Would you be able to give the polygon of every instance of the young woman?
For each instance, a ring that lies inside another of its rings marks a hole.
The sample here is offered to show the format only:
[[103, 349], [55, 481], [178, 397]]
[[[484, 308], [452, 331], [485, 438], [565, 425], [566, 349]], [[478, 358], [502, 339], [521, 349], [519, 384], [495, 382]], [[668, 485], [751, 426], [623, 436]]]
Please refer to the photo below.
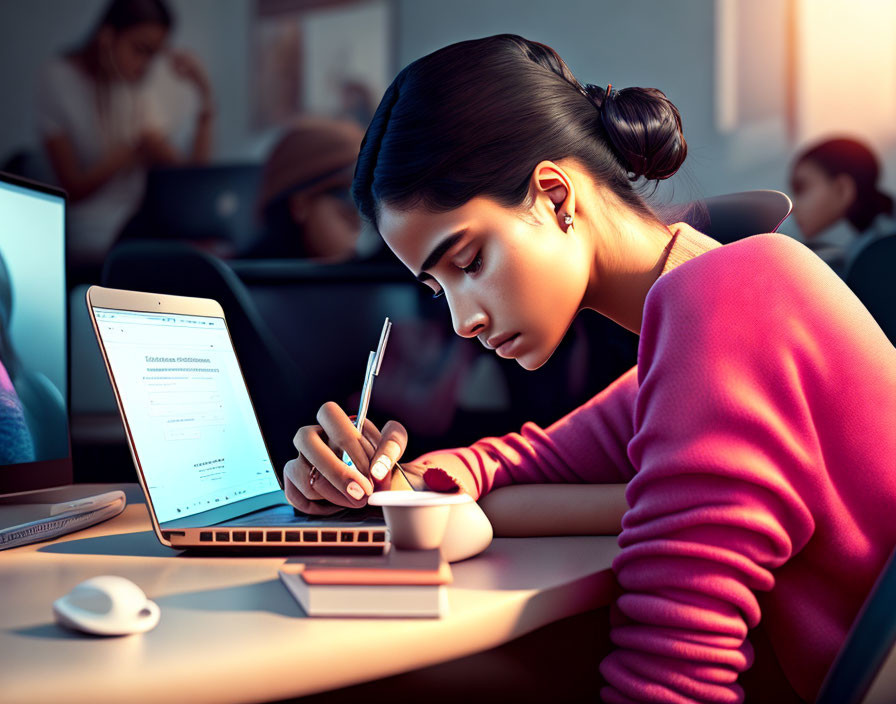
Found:
[[[849, 137], [823, 140], [801, 152], [794, 161], [791, 174], [795, 218], [809, 246], [845, 279], [853, 263], [863, 249], [881, 237], [896, 234], [896, 222], [893, 211], [894, 205], [892, 197], [879, 189], [880, 165], [878, 158], [866, 144]], [[814, 237], [844, 218], [850, 224], [855, 236], [846, 248], [828, 246], [820, 248]]]
[[361, 230], [361, 221], [350, 195], [352, 176], [363, 134], [362, 129], [354, 121], [306, 117], [296, 121], [288, 127], [271, 151], [266, 161], [258, 196], [257, 208], [264, 221], [264, 233], [247, 254], [254, 257], [286, 257], [312, 259], [322, 262], [338, 262], [356, 257], [356, 246]]
[[[812, 701], [852, 621], [895, 543], [896, 351], [859, 302], [823, 262], [797, 241], [769, 233], [723, 246], [683, 223], [664, 226], [633, 187], [638, 181], [669, 178], [687, 155], [679, 112], [658, 89], [630, 88], [616, 91], [579, 83], [553, 49], [515, 36], [502, 35], [448, 46], [405, 67], [386, 92], [363, 142], [353, 188], [360, 210], [417, 278], [448, 302], [455, 331], [532, 370], [547, 361], [579, 310], [593, 309], [640, 334], [638, 365], [593, 399], [546, 429], [527, 423], [520, 432], [429, 455], [404, 465], [419, 484], [457, 483], [477, 499], [508, 484], [543, 484], [507, 489], [483, 500], [498, 533], [619, 530], [621, 551], [613, 565], [621, 590], [609, 633], [616, 649], [600, 664], [605, 702], [740, 702], [745, 695], [738, 676], [755, 664], [783, 669], [786, 681], [748, 692], [759, 701], [786, 701], [788, 694]], [[388, 488], [405, 440], [402, 427], [390, 420], [380, 432], [370, 423], [361, 436], [343, 411], [330, 402], [294, 438], [300, 455], [285, 466], [287, 497], [309, 514], [363, 505], [373, 489]], [[344, 447], [356, 465], [351, 470], [338, 459]], [[603, 484], [608, 486], [543, 486], [548, 483]]]
[[74, 50], [51, 61], [44, 70], [37, 100], [38, 128], [49, 159], [60, 185], [68, 191], [71, 205], [68, 215], [71, 254], [74, 265], [98, 266], [129, 216], [135, 211], [143, 195], [146, 168], [152, 165], [207, 161], [210, 154], [213, 113], [210, 84], [199, 62], [187, 52], [170, 52], [172, 71], [195, 88], [199, 104], [191, 149], [188, 154], [180, 154], [169, 141], [163, 105], [157, 105], [145, 87], [145, 79], [154, 60], [162, 52], [173, 25], [173, 18], [163, 0], [111, 0], [86, 42]]

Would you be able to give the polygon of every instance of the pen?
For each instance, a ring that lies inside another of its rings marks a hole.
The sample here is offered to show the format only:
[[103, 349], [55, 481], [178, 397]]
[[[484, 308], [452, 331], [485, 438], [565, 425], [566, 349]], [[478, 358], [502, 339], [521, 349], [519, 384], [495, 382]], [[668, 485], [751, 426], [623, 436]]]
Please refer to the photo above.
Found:
[[[365, 421], [369, 405], [374, 379], [379, 373], [386, 345], [392, 325], [390, 319], [386, 317], [376, 351], [370, 351], [363, 383], [359, 408], [355, 422], [355, 427], [361, 430]], [[350, 467], [354, 464], [347, 453], [343, 452], [342, 461]], [[407, 482], [413, 486], [408, 480], [403, 468], [396, 461], [396, 466], [402, 474]]]

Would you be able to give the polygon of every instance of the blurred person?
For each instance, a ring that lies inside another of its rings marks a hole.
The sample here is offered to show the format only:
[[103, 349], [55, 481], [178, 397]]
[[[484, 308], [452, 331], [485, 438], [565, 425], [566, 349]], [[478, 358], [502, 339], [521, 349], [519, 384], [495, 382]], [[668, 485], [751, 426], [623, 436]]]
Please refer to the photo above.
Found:
[[34, 448], [32, 438], [25, 417], [23, 407], [12, 383], [10, 375], [15, 368], [14, 354], [10, 345], [5, 328], [0, 321], [0, 465], [34, 461]]
[[362, 222], [350, 194], [352, 177], [363, 134], [362, 128], [353, 121], [316, 117], [306, 117], [297, 120], [287, 128], [266, 159], [256, 207], [263, 221], [263, 234], [245, 255], [252, 257], [279, 257], [300, 258], [332, 263], [349, 260], [356, 256]]
[[[164, 0], [112, 0], [83, 44], [49, 62], [44, 71], [37, 95], [38, 129], [56, 177], [69, 196], [68, 228], [70, 264], [96, 271], [126, 220], [137, 210], [144, 191], [146, 170], [149, 166], [207, 162], [210, 154], [213, 115], [212, 92], [206, 73], [196, 58], [186, 52], [165, 49], [175, 20]], [[153, 64], [163, 52], [168, 55], [174, 75], [194, 86], [199, 103], [191, 149], [183, 155], [173, 146], [166, 131], [165, 105], [160, 105], [148, 89], [146, 78]]]
[[[607, 626], [614, 650], [600, 664], [605, 702], [812, 702], [857, 613], [896, 544], [893, 418], [896, 414], [896, 351], [861, 303], [837, 276], [802, 244], [781, 234], [759, 234], [724, 246], [682, 221], [667, 226], [646, 201], [641, 187], [674, 176], [688, 155], [680, 112], [660, 89], [582, 84], [553, 48], [512, 34], [454, 43], [404, 67], [386, 91], [364, 138], [352, 191], [362, 215], [416, 278], [446, 303], [456, 333], [531, 372], [550, 360], [580, 312], [592, 309], [640, 336], [637, 364], [605, 390], [546, 428], [527, 422], [521, 430], [406, 461], [403, 468], [414, 487], [461, 490], [484, 502], [499, 535], [618, 533], [620, 550], [612, 565], [619, 586]], [[378, 429], [369, 419], [360, 432], [338, 404], [329, 401], [293, 438], [299, 454], [283, 468], [287, 500], [304, 512], [321, 515], [364, 506], [372, 491], [394, 489], [392, 469], [406, 447], [408, 431], [393, 419]], [[345, 449], [354, 466], [340, 460]]]
[[[793, 195], [793, 215], [809, 246], [844, 279], [856, 258], [863, 249], [879, 238], [896, 233], [896, 221], [893, 216], [893, 198], [878, 187], [881, 172], [880, 161], [869, 146], [856, 139], [846, 138], [835, 138], [822, 141], [802, 151], [794, 161], [791, 174], [791, 188]], [[823, 232], [841, 220], [848, 222], [855, 235], [845, 248], [816, 240]]]

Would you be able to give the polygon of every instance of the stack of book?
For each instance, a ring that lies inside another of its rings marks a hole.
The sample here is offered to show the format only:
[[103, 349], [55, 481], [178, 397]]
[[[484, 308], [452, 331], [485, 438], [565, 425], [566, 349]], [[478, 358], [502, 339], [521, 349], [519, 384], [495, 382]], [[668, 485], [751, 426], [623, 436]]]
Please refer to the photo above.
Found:
[[333, 556], [309, 558], [294, 558], [286, 562], [279, 571], [280, 579], [309, 616], [372, 617], [420, 617], [439, 618], [447, 612], [446, 585], [452, 581], [450, 566], [441, 556], [439, 550], [398, 550], [394, 548], [380, 556]]

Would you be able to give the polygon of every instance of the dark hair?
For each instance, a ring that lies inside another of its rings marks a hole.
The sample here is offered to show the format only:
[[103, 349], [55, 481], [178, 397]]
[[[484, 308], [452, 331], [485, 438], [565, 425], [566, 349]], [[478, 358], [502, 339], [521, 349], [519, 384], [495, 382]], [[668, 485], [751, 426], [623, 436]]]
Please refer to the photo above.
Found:
[[796, 158], [794, 165], [811, 160], [831, 178], [844, 174], [852, 178], [856, 187], [856, 198], [847, 210], [846, 217], [857, 230], [861, 231], [867, 229], [877, 215], [882, 213], [893, 214], [894, 202], [892, 197], [878, 189], [877, 185], [881, 171], [880, 162], [869, 146], [855, 139], [849, 138], [836, 138], [823, 141], [805, 150]]
[[476, 196], [490, 197], [509, 208], [525, 202], [533, 169], [540, 161], [574, 157], [580, 160], [596, 180], [610, 187], [621, 200], [644, 217], [658, 220], [632, 184], [639, 179], [660, 180], [674, 175], [688, 153], [679, 112], [660, 90], [649, 88], [628, 88], [616, 91], [579, 83], [559, 55], [551, 47], [514, 35], [506, 34], [452, 44], [404, 67], [386, 91], [367, 130], [358, 158], [352, 193], [362, 215], [376, 226], [378, 205], [386, 202], [402, 209], [420, 204], [435, 212], [453, 210]]
[[174, 19], [170, 9], [163, 0], [111, 0], [96, 25], [94, 34], [103, 27], [110, 27], [118, 32], [139, 24], [149, 23], [158, 24], [169, 30], [173, 27]]

